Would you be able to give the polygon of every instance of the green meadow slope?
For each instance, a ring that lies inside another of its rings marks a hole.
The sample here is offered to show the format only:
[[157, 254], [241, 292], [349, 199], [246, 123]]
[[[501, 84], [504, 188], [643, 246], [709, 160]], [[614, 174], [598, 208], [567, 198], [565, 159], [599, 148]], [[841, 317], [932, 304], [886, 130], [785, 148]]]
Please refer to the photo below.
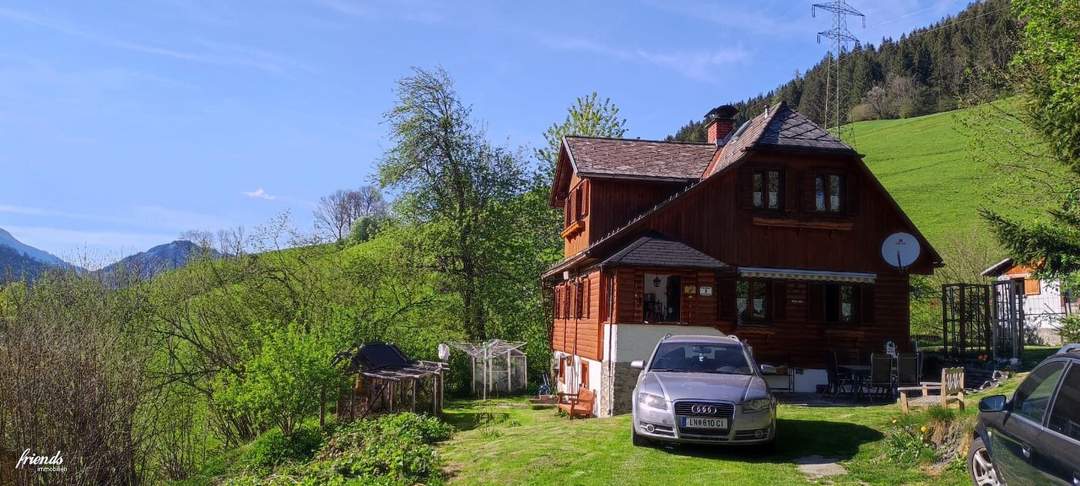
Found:
[[934, 245], [938, 246], [955, 235], [966, 235], [985, 229], [977, 210], [992, 203], [986, 192], [983, 177], [985, 169], [968, 155], [969, 143], [958, 118], [963, 115], [961, 110], [908, 119], [867, 121], [851, 124], [843, 130], [844, 139], [864, 155], [866, 163], [917, 226]]

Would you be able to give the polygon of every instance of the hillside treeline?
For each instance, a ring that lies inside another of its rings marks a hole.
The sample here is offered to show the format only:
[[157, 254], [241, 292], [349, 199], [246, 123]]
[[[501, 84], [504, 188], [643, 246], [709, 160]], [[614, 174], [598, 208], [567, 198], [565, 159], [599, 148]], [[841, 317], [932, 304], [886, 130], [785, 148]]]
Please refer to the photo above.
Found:
[[[902, 36], [897, 40], [885, 39], [878, 45], [858, 44], [840, 56], [841, 84], [841, 123], [871, 119], [905, 118], [956, 109], [961, 97], [976, 91], [984, 96], [1004, 93], [1008, 88], [1001, 75], [1017, 50], [1018, 22], [1010, 10], [1010, 0], [985, 0], [971, 5], [955, 16]], [[830, 126], [835, 125], [835, 64], [831, 55], [827, 55], [805, 73], [796, 73], [793, 79], [771, 91], [733, 104], [740, 111], [736, 119], [740, 123], [761, 112], [767, 104], [783, 101], [817, 122]], [[705, 142], [706, 137], [702, 120], [692, 120], [667, 138], [676, 140]], [[829, 122], [825, 122], [827, 92], [829, 103]], [[876, 23], [888, 19], [871, 19]]]

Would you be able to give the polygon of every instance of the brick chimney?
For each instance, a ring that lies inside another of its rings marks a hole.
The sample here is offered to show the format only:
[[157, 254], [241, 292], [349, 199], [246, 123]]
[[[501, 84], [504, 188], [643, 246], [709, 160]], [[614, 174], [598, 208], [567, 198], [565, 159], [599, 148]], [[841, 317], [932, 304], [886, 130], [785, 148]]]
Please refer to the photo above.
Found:
[[705, 115], [705, 119], [707, 135], [707, 141], [712, 144], [720, 145], [727, 140], [724, 139], [734, 130], [736, 110], [732, 105], [721, 105], [711, 110]]

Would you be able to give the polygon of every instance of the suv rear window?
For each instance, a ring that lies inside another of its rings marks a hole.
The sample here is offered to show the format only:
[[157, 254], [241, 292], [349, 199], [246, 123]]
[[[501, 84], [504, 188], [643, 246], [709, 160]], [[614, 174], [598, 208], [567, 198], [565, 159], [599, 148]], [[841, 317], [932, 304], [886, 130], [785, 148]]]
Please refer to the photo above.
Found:
[[1052, 362], [1038, 368], [1023, 382], [1015, 393], [1012, 405], [1012, 412], [1040, 424], [1051, 399], [1054, 390], [1064, 369], [1064, 362]]
[[1050, 416], [1049, 428], [1080, 442], [1080, 367], [1074, 365], [1070, 368], [1060, 389]]

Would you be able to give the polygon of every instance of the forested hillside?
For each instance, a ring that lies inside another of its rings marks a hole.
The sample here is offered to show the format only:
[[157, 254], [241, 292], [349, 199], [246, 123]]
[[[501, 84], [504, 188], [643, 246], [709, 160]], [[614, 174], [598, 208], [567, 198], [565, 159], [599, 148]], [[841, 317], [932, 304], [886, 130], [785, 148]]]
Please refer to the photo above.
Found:
[[[842, 87], [841, 92], [842, 122], [871, 119], [906, 118], [956, 109], [960, 98], [974, 92], [985, 97], [1003, 93], [1008, 89], [1001, 76], [1016, 51], [1018, 31], [1017, 22], [1009, 10], [1010, 0], [986, 0], [972, 4], [962, 12], [932, 25], [913, 31], [897, 40], [886, 39], [877, 45], [870, 43], [858, 44], [840, 57]], [[736, 121], [741, 122], [760, 112], [766, 104], [784, 101], [820, 124], [825, 116], [826, 87], [836, 83], [831, 56], [826, 57], [803, 73], [796, 73], [793, 79], [763, 94], [732, 103], [739, 111]], [[682, 141], [706, 141], [702, 119], [693, 119], [667, 138]]]

